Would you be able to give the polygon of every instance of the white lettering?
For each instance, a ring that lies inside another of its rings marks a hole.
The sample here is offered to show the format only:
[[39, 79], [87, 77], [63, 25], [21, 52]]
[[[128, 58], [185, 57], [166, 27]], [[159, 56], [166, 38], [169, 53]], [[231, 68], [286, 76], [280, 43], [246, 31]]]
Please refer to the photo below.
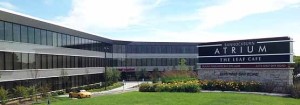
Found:
[[224, 53], [225, 55], [227, 51], [227, 47], [223, 47]]
[[220, 54], [218, 47], [217, 49], [216, 49], [214, 54]]
[[259, 46], [259, 48], [258, 52], [267, 52], [266, 47], [266, 46], [261, 47], [263, 46]]
[[251, 46], [251, 51], [249, 46], [247, 46], [247, 48], [248, 53], [253, 53], [254, 49], [253, 51], [253, 46]]
[[232, 54], [233, 54], [237, 53], [235, 52], [236, 48], [234, 47], [232, 47]]

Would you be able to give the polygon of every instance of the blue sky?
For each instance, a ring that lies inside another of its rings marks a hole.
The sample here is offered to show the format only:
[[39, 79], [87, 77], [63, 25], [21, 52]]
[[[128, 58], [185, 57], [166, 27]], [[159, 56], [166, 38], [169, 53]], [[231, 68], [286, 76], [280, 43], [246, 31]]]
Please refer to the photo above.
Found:
[[300, 55], [300, 50], [296, 50], [300, 45], [300, 16], [300, 0], [0, 0], [0, 8], [2, 8], [56, 23], [61, 25], [108, 38], [121, 40], [146, 41], [163, 41], [180, 42], [184, 41], [199, 42], [205, 42], [227, 40], [243, 39], [269, 37], [282, 36], [289, 36], [293, 38], [295, 42], [294, 46], [296, 55]]

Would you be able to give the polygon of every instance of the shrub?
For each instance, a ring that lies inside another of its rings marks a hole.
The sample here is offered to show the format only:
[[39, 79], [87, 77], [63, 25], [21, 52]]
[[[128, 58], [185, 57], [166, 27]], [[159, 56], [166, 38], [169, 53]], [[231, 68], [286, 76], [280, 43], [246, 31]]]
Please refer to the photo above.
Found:
[[28, 93], [32, 101], [33, 100], [35, 99], [36, 103], [37, 101], [37, 91], [36, 86], [32, 86], [28, 88]]
[[293, 85], [289, 87], [289, 92], [287, 93], [289, 93], [291, 97], [296, 98], [300, 98], [300, 86], [298, 85]]
[[66, 93], [63, 91], [58, 91], [57, 94], [60, 95], [64, 95]]
[[155, 92], [155, 88], [154, 84], [145, 83], [141, 83], [143, 84], [140, 84], [139, 89], [140, 92]]
[[49, 95], [48, 93], [50, 90], [50, 86], [46, 85], [43, 85], [39, 87], [38, 90], [40, 92], [42, 97], [45, 98]]
[[8, 91], [6, 90], [2, 87], [0, 89], [0, 100], [2, 105], [5, 105], [8, 97]]
[[58, 93], [56, 92], [51, 92], [51, 96], [58, 96]]
[[213, 90], [230, 91], [261, 91], [261, 89], [262, 85], [260, 83], [251, 81], [252, 82], [242, 82], [230, 81], [214, 80], [212, 81], [199, 81], [199, 83], [202, 88], [202, 89], [207, 90]]
[[200, 87], [199, 86], [198, 81], [189, 81], [185, 82], [181, 82], [165, 83], [158, 83], [154, 84], [142, 83], [139, 88], [139, 91], [142, 92], [198, 92], [200, 91]]
[[106, 71], [105, 75], [106, 85], [107, 86], [112, 85], [114, 83], [118, 82], [119, 78], [120, 80], [120, 75], [121, 75], [120, 71], [115, 68], [108, 68]]
[[154, 68], [152, 72], [151, 73], [150, 77], [153, 83], [155, 83], [159, 82], [159, 78], [161, 77], [161, 74], [158, 68]]
[[182, 82], [164, 83], [158, 84], [157, 85], [155, 89], [155, 91], [160, 92], [198, 92], [200, 91], [200, 87], [199, 86], [198, 81], [194, 81], [196, 80], [192, 81]]
[[21, 99], [23, 98], [27, 98], [28, 96], [28, 92], [26, 87], [22, 86], [17, 86], [14, 90], [13, 88], [15, 96], [18, 97], [19, 97], [19, 101], [21, 104]]

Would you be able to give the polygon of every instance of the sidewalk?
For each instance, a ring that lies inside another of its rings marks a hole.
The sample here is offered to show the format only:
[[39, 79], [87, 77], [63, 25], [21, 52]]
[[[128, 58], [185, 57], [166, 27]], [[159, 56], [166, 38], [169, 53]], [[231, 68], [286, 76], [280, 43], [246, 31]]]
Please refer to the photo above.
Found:
[[122, 86], [121, 87], [110, 90], [98, 92], [93, 92], [92, 95], [93, 96], [107, 95], [110, 94], [117, 94], [127, 92], [134, 91], [138, 91], [138, 87], [137, 86], [142, 83], [144, 82], [138, 81], [130, 81], [128, 82], [124, 82], [126, 83]]
[[[92, 92], [92, 97], [104, 95], [113, 94], [118, 94], [126, 92], [137, 91], [138, 91], [138, 87], [137, 86], [142, 83], [144, 82], [141, 81], [131, 81], [127, 82], [124, 82], [126, 83], [122, 86], [111, 90], [109, 90], [98, 92]], [[57, 97], [68, 97], [69, 95], [67, 94], [65, 95], [61, 95]], [[146, 82], [145, 80], [144, 83]]]

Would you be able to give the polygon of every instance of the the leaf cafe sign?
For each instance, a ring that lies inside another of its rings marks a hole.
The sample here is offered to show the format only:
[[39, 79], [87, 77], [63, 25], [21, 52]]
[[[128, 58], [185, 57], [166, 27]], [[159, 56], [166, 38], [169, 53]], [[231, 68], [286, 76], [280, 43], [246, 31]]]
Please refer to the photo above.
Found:
[[293, 55], [292, 42], [291, 38], [287, 37], [276, 37], [272, 38], [266, 38], [258, 39], [242, 40], [230, 41], [218, 42], [202, 43], [198, 45], [198, 63], [200, 66], [200, 68], [290, 68], [290, 64], [293, 63]]

